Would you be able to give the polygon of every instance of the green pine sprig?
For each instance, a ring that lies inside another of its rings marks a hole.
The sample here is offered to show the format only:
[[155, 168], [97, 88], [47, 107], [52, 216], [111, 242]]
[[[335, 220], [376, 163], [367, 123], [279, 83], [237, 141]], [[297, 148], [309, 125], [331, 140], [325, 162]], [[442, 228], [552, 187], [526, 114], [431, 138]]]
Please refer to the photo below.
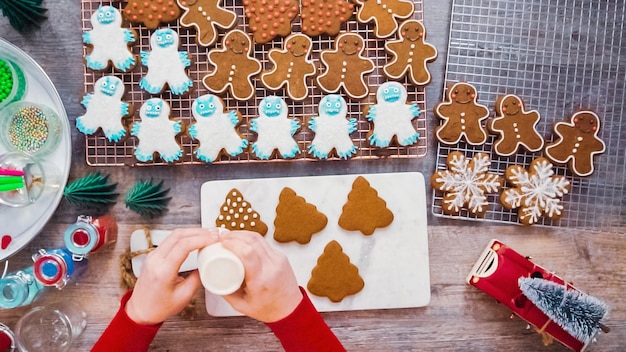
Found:
[[166, 211], [166, 207], [171, 198], [167, 196], [169, 189], [162, 189], [163, 181], [155, 185], [152, 180], [149, 181], [137, 181], [126, 194], [125, 201], [126, 207], [139, 214], [144, 217], [153, 217], [162, 215]]
[[69, 203], [80, 206], [95, 206], [97, 207], [106, 206], [114, 204], [119, 193], [115, 192], [117, 184], [108, 182], [109, 175], [103, 175], [98, 172], [92, 173], [78, 179], [66, 186], [63, 193], [65, 198]]
[[2, 14], [9, 19], [9, 23], [17, 30], [21, 32], [25, 32], [33, 28], [33, 26], [38, 28], [41, 26], [38, 24], [47, 18], [46, 13], [47, 9], [41, 5], [42, 0], [0, 0], [0, 10], [2, 10]]

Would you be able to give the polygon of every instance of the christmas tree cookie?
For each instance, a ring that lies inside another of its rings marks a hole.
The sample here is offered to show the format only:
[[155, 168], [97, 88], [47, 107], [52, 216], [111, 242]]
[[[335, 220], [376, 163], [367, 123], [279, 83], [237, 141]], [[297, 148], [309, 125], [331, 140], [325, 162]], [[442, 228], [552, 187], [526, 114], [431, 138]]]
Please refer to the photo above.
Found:
[[267, 226], [261, 219], [260, 215], [253, 209], [251, 204], [245, 199], [239, 190], [233, 188], [227, 195], [225, 200], [220, 209], [220, 213], [216, 220], [216, 226], [226, 228], [230, 230], [247, 230], [256, 232], [262, 235], [266, 234], [268, 230]]
[[278, 242], [284, 243], [292, 241], [295, 241], [301, 244], [306, 244], [310, 242], [312, 236], [326, 227], [327, 223], [327, 217], [322, 213], [318, 211], [315, 205], [306, 202], [304, 198], [297, 195], [295, 191], [288, 187], [284, 187], [280, 194], [278, 205], [276, 209], [276, 217], [274, 221], [275, 232], [274, 233], [274, 239]]
[[359, 274], [359, 269], [350, 262], [350, 258], [344, 253], [340, 244], [333, 240], [326, 245], [324, 252], [317, 260], [317, 264], [313, 269], [311, 273], [311, 277], [307, 285], [308, 291], [316, 296], [327, 297], [333, 302], [339, 302], [349, 295], [353, 295], [361, 291], [364, 286], [364, 282], [362, 278]]
[[360, 231], [365, 235], [372, 235], [377, 228], [385, 227], [391, 224], [394, 218], [393, 214], [386, 206], [386, 202], [378, 196], [378, 192], [370, 186], [369, 182], [364, 177], [360, 176], [353, 182], [352, 189], [348, 195], [348, 200], [344, 205], [339, 220], [339, 226], [344, 229], [350, 231]]

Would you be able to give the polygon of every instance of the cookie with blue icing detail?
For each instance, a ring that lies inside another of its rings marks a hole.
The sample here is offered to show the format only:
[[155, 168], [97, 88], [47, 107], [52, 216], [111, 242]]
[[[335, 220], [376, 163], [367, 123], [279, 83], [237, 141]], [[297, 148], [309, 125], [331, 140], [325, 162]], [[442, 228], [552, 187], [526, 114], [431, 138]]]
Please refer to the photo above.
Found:
[[339, 94], [331, 94], [323, 97], [318, 105], [318, 115], [309, 120], [308, 127], [316, 134], [308, 148], [309, 153], [320, 159], [327, 159], [334, 151], [341, 159], [347, 159], [355, 154], [357, 149], [349, 135], [356, 130], [357, 122], [355, 118], [346, 119], [348, 110], [345, 100]]
[[90, 18], [92, 29], [84, 32], [82, 38], [84, 44], [91, 49], [89, 53], [85, 55], [85, 64], [87, 68], [98, 71], [107, 70], [111, 65], [117, 70], [123, 72], [129, 72], [137, 65], [137, 57], [131, 51], [130, 47], [136, 43], [137, 35], [134, 30], [122, 27], [123, 20], [119, 10], [111, 6], [99, 6]]
[[132, 126], [131, 131], [131, 135], [137, 137], [137, 142], [135, 146], [134, 154], [137, 160], [141, 162], [145, 162], [154, 161], [154, 156], [157, 155], [165, 162], [173, 162], [178, 160], [182, 157], [183, 153], [182, 149], [176, 138], [182, 131], [182, 124], [180, 120], [170, 119], [170, 106], [165, 100], [158, 98], [150, 98], [140, 108], [140, 115], [141, 121], [135, 122]]
[[257, 140], [252, 145], [252, 152], [260, 159], [270, 159], [275, 150], [281, 158], [294, 158], [300, 151], [298, 144], [293, 137], [300, 128], [300, 124], [298, 120], [289, 118], [288, 106], [282, 98], [275, 96], [267, 96], [261, 100], [258, 109], [260, 115], [256, 118], [251, 120], [250, 130], [258, 134]]

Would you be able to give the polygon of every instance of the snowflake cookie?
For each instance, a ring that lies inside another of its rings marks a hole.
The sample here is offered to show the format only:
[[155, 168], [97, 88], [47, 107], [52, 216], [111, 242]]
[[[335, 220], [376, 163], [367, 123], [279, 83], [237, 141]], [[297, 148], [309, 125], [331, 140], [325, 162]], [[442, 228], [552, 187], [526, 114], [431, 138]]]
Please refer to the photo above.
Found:
[[113, 76], [103, 76], [97, 80], [94, 86], [94, 93], [85, 95], [81, 103], [86, 109], [86, 113], [76, 118], [76, 126], [78, 130], [85, 134], [90, 135], [95, 133], [99, 128], [103, 131], [107, 139], [112, 142], [118, 142], [127, 135], [127, 131], [122, 119], [132, 115], [133, 111], [132, 105], [122, 100], [125, 90], [125, 86], [120, 78]]
[[230, 156], [236, 156], [242, 153], [248, 145], [248, 141], [237, 132], [236, 127], [241, 121], [241, 115], [237, 110], [225, 111], [223, 101], [217, 96], [210, 94], [199, 96], [192, 104], [192, 113], [196, 122], [189, 127], [188, 132], [192, 138], [199, 141], [200, 145], [196, 148], [194, 152], [198, 158], [206, 162], [212, 162], [218, 158], [220, 153], [224, 152]]
[[432, 175], [430, 182], [434, 189], [445, 192], [442, 202], [443, 213], [451, 215], [460, 212], [462, 208], [466, 208], [470, 213], [480, 216], [484, 215], [487, 210], [488, 203], [486, 193], [493, 193], [498, 192], [503, 183], [502, 177], [496, 174], [488, 173], [491, 162], [490, 157], [484, 153], [476, 153], [472, 159], [467, 159], [462, 152], [454, 151], [448, 155], [447, 160], [448, 170], [439, 170]]
[[509, 209], [518, 209], [518, 215], [520, 222], [527, 225], [531, 225], [537, 222], [542, 215], [546, 215], [549, 219], [557, 219], [562, 215], [563, 207], [559, 198], [569, 192], [570, 182], [563, 176], [554, 175], [553, 166], [547, 159], [541, 157], [532, 161], [530, 165], [530, 172], [518, 165], [509, 166], [505, 172], [506, 179], [515, 186], [506, 190], [502, 193], [500, 199], [502, 204]]
[[139, 84], [141, 88], [152, 94], [160, 94], [165, 88], [167, 84], [174, 95], [181, 95], [189, 92], [193, 84], [185, 71], [187, 67], [191, 65], [188, 52], [178, 51], [179, 41], [179, 36], [175, 31], [169, 28], [157, 29], [151, 36], [150, 40], [150, 44], [152, 51], [148, 52], [144, 51], [140, 52], [142, 64], [148, 68], [146, 76], [142, 78]]
[[368, 140], [371, 145], [383, 148], [390, 145], [394, 136], [400, 146], [406, 146], [416, 143], [420, 135], [413, 126], [411, 121], [415, 118], [420, 115], [420, 110], [416, 104], [407, 104], [407, 90], [403, 85], [397, 82], [386, 82], [379, 87], [376, 94], [378, 104], [366, 106], [363, 112], [369, 121], [373, 122], [373, 128], [368, 135]]
[[252, 145], [252, 150], [257, 157], [261, 159], [269, 159], [276, 149], [282, 158], [293, 158], [300, 150], [298, 144], [292, 136], [299, 130], [300, 126], [297, 119], [290, 119], [288, 115], [288, 108], [286, 102], [282, 98], [275, 96], [267, 96], [260, 101], [259, 108], [259, 117], [251, 120], [250, 126], [250, 130], [258, 134], [258, 138]]
[[163, 160], [167, 162], [172, 162], [178, 160], [183, 154], [181, 146], [176, 140], [176, 136], [182, 132], [181, 120], [170, 120], [170, 108], [167, 102], [159, 98], [151, 98], [144, 103], [140, 109], [140, 113], [141, 121], [133, 123], [130, 133], [138, 139], [135, 149], [134, 154], [138, 161], [145, 162], [153, 160], [154, 153], [158, 153]]
[[119, 11], [115, 8], [111, 6], [101, 6], [91, 15], [91, 23], [94, 29], [83, 32], [83, 43], [92, 48], [91, 52], [85, 56], [85, 63], [87, 67], [93, 70], [106, 70], [109, 66], [109, 62], [113, 63], [114, 68], [123, 72], [127, 72], [133, 69], [136, 64], [136, 58], [128, 47], [136, 43], [136, 32], [130, 29], [122, 28], [122, 17]]
[[314, 117], [309, 121], [308, 125], [311, 130], [315, 132], [315, 136], [308, 148], [310, 153], [317, 158], [322, 159], [328, 158], [333, 150], [341, 159], [347, 159], [356, 153], [357, 149], [349, 135], [356, 130], [357, 120], [353, 118], [346, 119], [347, 112], [347, 105], [344, 99], [338, 94], [331, 94], [323, 97], [319, 104], [319, 116]]

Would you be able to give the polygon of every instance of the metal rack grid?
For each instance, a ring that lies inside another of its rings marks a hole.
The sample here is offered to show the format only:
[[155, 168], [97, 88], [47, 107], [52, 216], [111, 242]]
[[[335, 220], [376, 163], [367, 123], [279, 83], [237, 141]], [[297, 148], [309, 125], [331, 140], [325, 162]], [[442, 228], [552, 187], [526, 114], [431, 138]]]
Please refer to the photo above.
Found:
[[[623, 232], [626, 222], [623, 216], [626, 199], [626, 126], [624, 103], [626, 99], [626, 41], [623, 37], [626, 19], [626, 5], [623, 1], [579, 0], [453, 0], [445, 83], [464, 81], [474, 84], [477, 88], [479, 101], [492, 109], [498, 96], [511, 93], [521, 96], [528, 109], [537, 109], [543, 118], [537, 128], [548, 144], [555, 138], [552, 129], [555, 122], [568, 120], [576, 110], [591, 109], [601, 117], [601, 130], [599, 135], [606, 144], [606, 152], [595, 158], [596, 173], [586, 178], [574, 177], [565, 165], [555, 166], [555, 174], [566, 175], [572, 183], [570, 193], [563, 197], [565, 212], [559, 220], [542, 219], [539, 225]], [[520, 152], [510, 157], [499, 157], [491, 149], [495, 137], [491, 136], [487, 143], [478, 147], [462, 143], [455, 146], [437, 145], [437, 169], [446, 169], [446, 156], [453, 150], [462, 151], [469, 157], [480, 150], [489, 153], [492, 159], [491, 172], [502, 174], [509, 165], [518, 164], [528, 168], [531, 161], [543, 153]], [[443, 194], [438, 191], [433, 194], [433, 214], [437, 216], [505, 223], [518, 223], [517, 212], [505, 209], [499, 202], [499, 194], [490, 195], [488, 211], [482, 219], [465, 212], [455, 216], [444, 215], [441, 206]]]
[[[364, 106], [375, 103], [376, 87], [387, 80], [382, 69], [387, 60], [387, 55], [384, 49], [384, 41], [374, 37], [371, 26], [357, 23], [354, 16], [342, 27], [342, 31], [358, 32], [365, 40], [365, 55], [374, 61], [376, 68], [367, 78], [371, 93], [361, 101], [345, 97], [348, 105], [348, 117], [358, 118], [357, 130], [350, 135], [357, 148], [357, 154], [350, 159], [405, 158], [421, 157], [427, 154], [427, 137], [425, 91], [423, 86], [416, 87], [404, 81], [408, 94], [407, 102], [416, 102], [423, 113], [412, 122], [420, 137], [417, 143], [408, 147], [394, 146], [384, 148], [370, 147], [366, 137], [372, 125], [361, 113]], [[258, 105], [265, 96], [273, 94], [284, 97], [289, 107], [290, 118], [298, 118], [302, 127], [294, 137], [298, 143], [301, 152], [293, 159], [285, 160], [274, 156], [268, 161], [320, 160], [306, 153], [315, 134], [307, 128], [308, 120], [317, 113], [317, 105], [324, 95], [315, 85], [314, 79], [308, 82], [309, 97], [301, 102], [291, 101], [283, 90], [272, 92], [263, 86], [256, 76], [253, 80], [256, 90], [255, 97], [247, 101], [236, 101], [229, 93], [220, 96], [224, 101], [226, 108], [239, 110], [244, 118], [238, 130], [250, 142], [256, 141], [256, 134], [248, 130], [249, 121], [257, 116]], [[202, 78], [213, 69], [206, 58], [209, 49], [196, 44], [195, 29], [182, 27], [176, 22], [161, 26], [175, 29], [180, 35], [180, 50], [188, 52], [193, 60], [187, 72], [194, 83], [192, 94], [185, 96], [173, 96], [168, 89], [160, 95], [172, 108], [172, 118], [180, 118], [186, 127], [194, 121], [189, 110], [194, 98], [209, 92], [202, 83]], [[146, 163], [138, 162], [133, 155], [136, 139], [131, 136], [118, 143], [110, 143], [100, 132], [85, 137], [87, 164], [93, 166], [150, 165], [167, 164], [158, 160]], [[139, 63], [131, 73], [119, 73], [112, 69], [101, 72], [94, 72], [86, 68], [84, 72], [85, 93], [93, 92], [94, 82], [104, 75], [114, 75], [120, 77], [126, 86], [125, 100], [135, 106], [135, 114], [127, 121], [128, 126], [139, 119], [139, 107], [152, 95], [140, 89], [139, 82], [148, 70]], [[113, 5], [121, 10], [126, 2], [82, 0], [82, 31], [91, 30], [90, 16], [100, 5]], [[177, 138], [183, 149], [183, 158], [171, 164], [206, 164], [194, 157], [193, 151], [199, 144], [184, 133]], [[313, 49], [312, 58], [320, 74], [323, 66], [319, 61], [320, 51], [333, 46], [334, 38], [327, 36], [313, 37]], [[264, 45], [255, 44], [255, 57], [260, 60], [264, 70], [272, 66], [266, 56], [270, 49], [282, 47], [282, 37]], [[141, 25], [130, 25], [138, 34], [137, 44], [132, 47], [133, 53], [149, 50], [149, 37], [151, 32]], [[222, 6], [238, 14], [238, 28], [248, 32], [242, 1], [224, 0]], [[247, 149], [237, 157], [223, 156], [212, 164], [267, 161], [258, 159]], [[423, 21], [422, 0], [415, 0], [415, 13], [413, 18]], [[300, 31], [300, 21], [297, 17], [292, 26], [293, 33]], [[225, 32], [221, 31], [216, 45], [221, 46], [221, 39]], [[332, 155], [329, 160], [340, 159]]]

